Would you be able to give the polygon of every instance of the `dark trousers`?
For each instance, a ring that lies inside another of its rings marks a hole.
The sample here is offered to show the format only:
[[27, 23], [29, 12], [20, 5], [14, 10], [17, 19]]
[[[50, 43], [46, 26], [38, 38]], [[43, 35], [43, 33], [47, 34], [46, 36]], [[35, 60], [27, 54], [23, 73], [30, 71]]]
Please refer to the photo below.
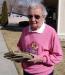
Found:
[[[24, 75], [33, 75], [31, 74], [30, 74], [24, 71]], [[53, 75], [53, 72], [52, 72], [48, 75]]]

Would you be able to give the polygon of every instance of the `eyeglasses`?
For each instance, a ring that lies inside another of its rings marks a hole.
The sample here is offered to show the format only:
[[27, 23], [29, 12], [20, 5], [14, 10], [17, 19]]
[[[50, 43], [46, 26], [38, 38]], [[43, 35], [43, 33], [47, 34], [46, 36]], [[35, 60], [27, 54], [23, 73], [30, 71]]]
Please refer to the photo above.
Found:
[[40, 19], [42, 17], [39, 15], [28, 15], [28, 18], [31, 19], [33, 17], [37, 18], [35, 19]]

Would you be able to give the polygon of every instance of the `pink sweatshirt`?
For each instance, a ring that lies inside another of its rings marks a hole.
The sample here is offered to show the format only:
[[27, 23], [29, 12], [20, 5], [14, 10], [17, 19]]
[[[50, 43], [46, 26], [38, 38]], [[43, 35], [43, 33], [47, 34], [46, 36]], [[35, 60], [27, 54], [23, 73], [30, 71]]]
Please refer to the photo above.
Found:
[[51, 73], [54, 69], [55, 64], [58, 64], [61, 60], [63, 55], [60, 43], [57, 35], [54, 29], [51, 27], [47, 25], [46, 25], [43, 33], [29, 32], [29, 27], [24, 28], [24, 29], [21, 36], [19, 41], [17, 45], [20, 49], [21, 51], [22, 49], [28, 51], [26, 52], [30, 52], [36, 54], [42, 58], [43, 62], [41, 63], [35, 63], [37, 64], [31, 63], [23, 62], [23, 67], [25, 71], [34, 75], [47, 75]]

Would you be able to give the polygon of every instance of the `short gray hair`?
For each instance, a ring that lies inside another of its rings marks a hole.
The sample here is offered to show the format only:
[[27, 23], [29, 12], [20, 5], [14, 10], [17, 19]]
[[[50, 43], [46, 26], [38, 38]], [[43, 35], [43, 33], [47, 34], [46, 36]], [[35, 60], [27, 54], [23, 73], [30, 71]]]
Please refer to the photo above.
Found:
[[28, 6], [28, 10], [34, 7], [39, 6], [40, 6], [43, 12], [43, 16], [45, 16], [45, 18], [46, 18], [48, 14], [46, 8], [43, 4], [39, 3], [33, 3]]

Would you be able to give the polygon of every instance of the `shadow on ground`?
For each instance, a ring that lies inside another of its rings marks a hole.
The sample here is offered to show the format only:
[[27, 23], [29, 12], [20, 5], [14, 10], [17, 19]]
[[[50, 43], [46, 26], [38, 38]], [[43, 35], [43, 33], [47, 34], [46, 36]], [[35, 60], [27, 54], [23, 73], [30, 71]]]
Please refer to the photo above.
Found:
[[20, 21], [18, 25], [16, 24], [10, 24], [5, 26], [4, 28], [4, 26], [0, 29], [3, 29], [13, 31], [22, 31], [23, 28], [29, 25], [29, 22], [27, 21], [21, 21], [21, 23]]
[[15, 26], [8, 26], [0, 28], [3, 30], [15, 31], [19, 32], [17, 31], [23, 31], [21, 30], [25, 27]]

